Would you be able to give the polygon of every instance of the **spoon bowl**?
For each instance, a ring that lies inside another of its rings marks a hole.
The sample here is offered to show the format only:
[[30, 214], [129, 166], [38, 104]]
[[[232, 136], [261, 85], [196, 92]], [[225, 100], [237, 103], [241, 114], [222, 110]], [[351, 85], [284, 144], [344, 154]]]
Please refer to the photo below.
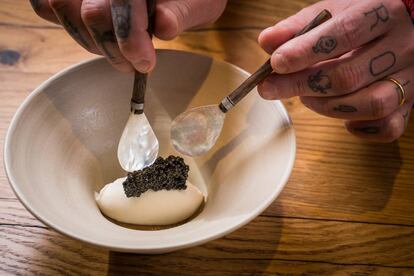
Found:
[[206, 153], [213, 147], [221, 133], [225, 117], [225, 113], [222, 112], [217, 105], [208, 105], [191, 109], [181, 114], [174, 119], [171, 126], [171, 139], [173, 147], [179, 152], [189, 156], [199, 156]]
[[144, 113], [140, 114], [135, 114], [132, 111], [128, 120], [120, 140], [117, 153], [119, 162], [124, 171], [131, 172], [142, 169], [152, 164], [158, 156], [159, 143]]
[[[213, 106], [200, 107], [186, 112], [177, 118], [172, 125], [171, 134], [172, 143], [177, 150], [182, 153], [191, 156], [197, 156], [207, 153], [214, 145], [222, 129], [224, 121], [224, 114], [234, 107], [244, 98], [261, 82], [273, 72], [270, 59], [269, 59], [261, 66], [226, 97], [224, 97], [217, 108]], [[328, 10], [322, 10], [313, 20], [294, 36], [294, 38], [310, 31], [333, 17]]]

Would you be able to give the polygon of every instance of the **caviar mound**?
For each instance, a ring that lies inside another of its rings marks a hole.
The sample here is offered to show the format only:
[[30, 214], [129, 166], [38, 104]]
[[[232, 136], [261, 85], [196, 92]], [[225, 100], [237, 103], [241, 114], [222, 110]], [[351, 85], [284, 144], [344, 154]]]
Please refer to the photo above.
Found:
[[171, 155], [166, 158], [158, 157], [152, 165], [145, 168], [128, 174], [126, 179], [123, 183], [124, 191], [127, 197], [138, 197], [143, 193], [149, 190], [157, 191], [164, 190], [184, 190], [187, 188], [186, 183], [187, 177], [188, 179], [189, 166], [185, 164], [184, 159], [176, 156]]

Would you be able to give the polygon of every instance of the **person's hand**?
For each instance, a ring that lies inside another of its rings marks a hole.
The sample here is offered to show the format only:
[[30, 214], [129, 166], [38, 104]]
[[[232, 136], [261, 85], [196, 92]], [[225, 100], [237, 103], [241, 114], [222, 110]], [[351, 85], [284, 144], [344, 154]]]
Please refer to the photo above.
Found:
[[[129, 72], [135, 69], [144, 73], [151, 71], [155, 64], [155, 51], [150, 37], [146, 30], [148, 26], [146, 0], [30, 0], [35, 12], [44, 19], [63, 25], [66, 30], [79, 44], [92, 53], [104, 55], [111, 64], [117, 69], [124, 72]], [[155, 26], [154, 35], [161, 39], [172, 39], [185, 30], [216, 20], [224, 10], [227, 0], [156, 0]]]
[[[259, 37], [259, 42], [266, 51], [272, 54], [271, 63], [275, 72], [258, 86], [259, 94], [266, 99], [278, 99], [299, 96], [304, 105], [320, 114], [346, 120], [345, 125], [350, 132], [359, 137], [375, 141], [388, 142], [395, 140], [403, 134], [414, 99], [414, 27], [405, 6], [401, 0], [326, 0], [309, 7], [271, 27], [264, 30]], [[313, 19], [323, 8], [332, 12], [333, 18], [306, 34], [291, 40], [292, 36]], [[399, 86], [386, 78], [391, 78], [401, 85], [406, 94], [404, 95]]]

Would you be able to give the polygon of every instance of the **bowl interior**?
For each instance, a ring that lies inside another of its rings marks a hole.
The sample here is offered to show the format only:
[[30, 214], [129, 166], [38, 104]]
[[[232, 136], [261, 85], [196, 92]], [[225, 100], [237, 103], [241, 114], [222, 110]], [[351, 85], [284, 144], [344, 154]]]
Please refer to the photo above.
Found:
[[[189, 222], [173, 228], [156, 231], [143, 231], [124, 228], [107, 220], [100, 212], [94, 200], [94, 193], [107, 183], [126, 174], [118, 164], [116, 153], [118, 142], [129, 114], [129, 103], [133, 77], [116, 72], [102, 58], [75, 66], [56, 75], [39, 87], [18, 110], [10, 126], [5, 145], [5, 160], [6, 170], [13, 188], [26, 207], [41, 220], [59, 231], [83, 241], [121, 251], [156, 253], [165, 252], [198, 244], [223, 235], [250, 221], [272, 202], [286, 182], [292, 168], [295, 154], [295, 139], [289, 118], [281, 103], [262, 100], [254, 91], [234, 109], [227, 114], [223, 131], [215, 147], [206, 155], [195, 159], [185, 158], [190, 166], [190, 181], [199, 187], [208, 198], [203, 210], [198, 216]], [[227, 63], [215, 61], [208, 57], [178, 51], [160, 50], [157, 54], [157, 67], [149, 79], [145, 112], [160, 142], [160, 155], [177, 154], [169, 143], [170, 122], [180, 113], [191, 107], [217, 103], [248, 76], [245, 72]]]

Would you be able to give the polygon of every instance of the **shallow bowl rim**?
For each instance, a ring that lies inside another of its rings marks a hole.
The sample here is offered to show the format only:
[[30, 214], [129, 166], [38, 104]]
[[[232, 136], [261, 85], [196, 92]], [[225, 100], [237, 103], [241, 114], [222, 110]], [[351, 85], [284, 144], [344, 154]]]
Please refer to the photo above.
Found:
[[[80, 235], [73, 233], [69, 230], [56, 224], [42, 216], [41, 212], [35, 210], [19, 188], [19, 186], [13, 175], [17, 172], [12, 172], [11, 165], [11, 155], [10, 150], [12, 142], [12, 138], [22, 114], [25, 109], [33, 100], [36, 97], [43, 92], [46, 87], [68, 74], [97, 62], [101, 62], [104, 58], [98, 57], [83, 61], [63, 69], [50, 77], [43, 82], [28, 95], [17, 109], [10, 122], [5, 138], [3, 156], [3, 160], [6, 176], [11, 187], [16, 196], [26, 209], [35, 217], [47, 226], [64, 235], [91, 245], [119, 252], [150, 253], [164, 253], [199, 245], [224, 236], [242, 227], [260, 215], [266, 208], [270, 206], [278, 196], [286, 184], [293, 169], [296, 155], [296, 139], [291, 120], [287, 111], [281, 102], [277, 100], [273, 102], [276, 108], [286, 120], [291, 128], [290, 138], [291, 144], [289, 158], [286, 162], [287, 166], [275, 190], [264, 202], [251, 211], [249, 215], [245, 216], [232, 226], [223, 229], [223, 231], [216, 231], [209, 234], [173, 244], [166, 245], [138, 247], [137, 246], [125, 247], [115, 246], [110, 243], [103, 243], [84, 238]], [[186, 54], [210, 58], [214, 60], [214, 62], [228, 65], [232, 67], [245, 77], [250, 75], [248, 72], [235, 65], [225, 61], [214, 59], [209, 56], [187, 51], [163, 49], [157, 49], [157, 52], [166, 52]]]

